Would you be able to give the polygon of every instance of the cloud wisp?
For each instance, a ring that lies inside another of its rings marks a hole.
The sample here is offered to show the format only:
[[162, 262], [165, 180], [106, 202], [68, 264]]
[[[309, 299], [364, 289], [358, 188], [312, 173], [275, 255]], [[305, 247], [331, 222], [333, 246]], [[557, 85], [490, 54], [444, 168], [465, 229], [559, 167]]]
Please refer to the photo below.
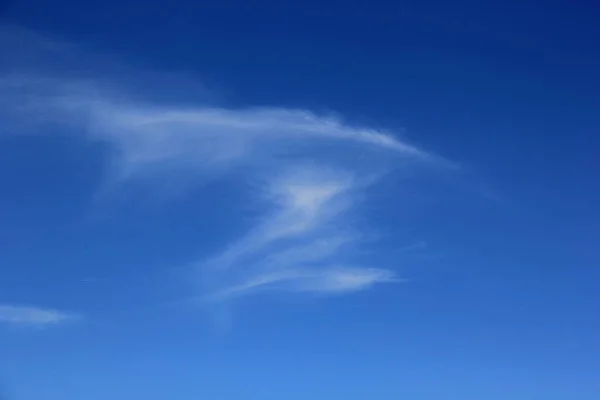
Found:
[[6, 324], [12, 326], [37, 327], [45, 327], [59, 324], [74, 320], [76, 317], [75, 315], [52, 309], [41, 308], [28, 306], [6, 305], [0, 305], [0, 324]]
[[[199, 284], [200, 298], [212, 301], [220, 301], [266, 290], [339, 294], [367, 289], [379, 283], [397, 282], [396, 272], [355, 257], [355, 249], [364, 244], [360, 228], [353, 217], [358, 213], [365, 193], [386, 173], [401, 163], [407, 170], [417, 165], [450, 166], [448, 162], [398, 138], [387, 132], [349, 124], [339, 117], [319, 115], [308, 110], [273, 107], [251, 108], [230, 108], [204, 103], [193, 104], [142, 96], [113, 76], [96, 70], [74, 76], [66, 72], [79, 68], [54, 68], [53, 73], [48, 73], [38, 58], [26, 68], [3, 71], [0, 76], [0, 117], [6, 117], [13, 132], [32, 133], [50, 123], [59, 124], [74, 135], [103, 144], [110, 150], [107, 162], [111, 184], [118, 186], [140, 181], [151, 184], [182, 178], [198, 186], [208, 179], [231, 178], [244, 184], [257, 182], [247, 195], [265, 206], [259, 223], [240, 238], [234, 239], [218, 254], [204, 257], [192, 263], [210, 284]], [[28, 42], [44, 49], [40, 54], [56, 51], [73, 52], [70, 47], [41, 44], [30, 38]], [[33, 310], [21, 309], [22, 314], [35, 314]], [[60, 319], [61, 314], [44, 314], [39, 314]]]
[[359, 267], [350, 262], [351, 248], [360, 244], [361, 234], [349, 224], [346, 217], [356, 205], [359, 185], [349, 172], [333, 170], [326, 166], [304, 165], [295, 167], [274, 179], [262, 194], [271, 204], [270, 210], [259, 225], [216, 257], [202, 264], [204, 270], [208, 269], [221, 279], [219, 283], [220, 289], [209, 295], [210, 300], [234, 297], [262, 290], [285, 290], [297, 292], [332, 293], [336, 294], [366, 289], [377, 283], [391, 282], [395, 280], [393, 272], [386, 269]]
[[[340, 118], [332, 116], [320, 116], [307, 110], [289, 109], [273, 107], [267, 108], [230, 109], [205, 106], [192, 108], [173, 105], [135, 101], [126, 93], [103, 89], [98, 81], [56, 78], [33, 75], [8, 75], [0, 78], [0, 92], [5, 114], [10, 114], [7, 119], [26, 121], [31, 131], [46, 123], [61, 122], [67, 130], [85, 129], [89, 138], [110, 144], [115, 151], [114, 163], [118, 167], [119, 179], [133, 178], [167, 170], [192, 170], [211, 174], [238, 166], [274, 158], [305, 159], [308, 153], [327, 146], [334, 151], [340, 144], [349, 155], [379, 150], [389, 159], [394, 156], [439, 165], [449, 163], [387, 133], [345, 124]], [[339, 153], [331, 158], [344, 159], [344, 153]]]

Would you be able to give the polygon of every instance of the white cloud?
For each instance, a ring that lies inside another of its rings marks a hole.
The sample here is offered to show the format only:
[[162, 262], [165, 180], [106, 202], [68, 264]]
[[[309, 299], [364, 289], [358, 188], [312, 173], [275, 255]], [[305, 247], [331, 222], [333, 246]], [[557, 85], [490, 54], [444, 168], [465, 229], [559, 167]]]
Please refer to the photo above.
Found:
[[[451, 164], [387, 132], [349, 124], [339, 117], [318, 115], [310, 111], [277, 107], [249, 108], [224, 108], [202, 102], [191, 104], [145, 96], [132, 92], [131, 87], [99, 70], [71, 77], [63, 67], [60, 73], [47, 74], [38, 58], [19, 74], [10, 71], [0, 72], [0, 117], [7, 116], [12, 130], [27, 132], [39, 129], [49, 122], [60, 123], [68, 130], [107, 145], [111, 149], [110, 166], [113, 181], [123, 185], [139, 179], [152, 183], [182, 177], [195, 183], [233, 173], [242, 182], [259, 182], [248, 195], [263, 202], [265, 209], [262, 220], [245, 235], [229, 244], [221, 253], [195, 264], [214, 276], [215, 285], [206, 296], [210, 299], [235, 297], [267, 288], [301, 292], [342, 293], [366, 289], [377, 283], [396, 281], [394, 272], [382, 268], [362, 267], [357, 260], [351, 260], [352, 249], [362, 245], [360, 230], [348, 216], [357, 211], [362, 194], [392, 165], [403, 159], [408, 167], [418, 163], [447, 166]], [[24, 314], [60, 318], [63, 314], [33, 309], [20, 309]], [[70, 47], [52, 46], [53, 51], [73, 51]]]
[[[220, 286], [214, 290], [222, 300], [228, 292], [237, 296], [262, 289], [278, 287], [294, 291], [343, 292], [366, 289], [379, 282], [389, 282], [394, 274], [385, 270], [354, 267], [346, 269], [340, 266], [342, 245], [323, 251], [324, 240], [340, 243], [351, 237], [355, 246], [360, 245], [360, 238], [344, 220], [344, 215], [355, 206], [360, 195], [372, 183], [368, 175], [369, 167], [384, 158], [406, 157], [416, 162], [434, 160], [428, 154], [385, 133], [347, 126], [335, 119], [319, 117], [306, 111], [278, 109], [256, 109], [234, 110], [204, 108], [179, 110], [170, 105], [133, 103], [121, 96], [109, 97], [98, 90], [89, 90], [90, 85], [63, 84], [45, 92], [63, 93], [59, 96], [38, 96], [37, 108], [46, 101], [48, 110], [61, 110], [56, 114], [73, 122], [86, 113], [90, 118], [88, 137], [109, 144], [113, 150], [113, 168], [116, 172], [115, 179], [122, 184], [142, 178], [150, 183], [181, 176], [191, 177], [192, 181], [202, 181], [208, 177], [212, 179], [234, 170], [242, 171], [238, 177], [243, 180], [256, 179], [263, 183], [250, 194], [265, 199], [269, 207], [261, 222], [246, 235], [228, 246], [222, 253], [198, 265], [215, 273]], [[360, 154], [362, 161], [351, 163], [341, 159], [346, 154]], [[80, 90], [64, 92], [64, 88], [75, 88]], [[273, 272], [274, 264], [280, 267]]]
[[241, 283], [221, 289], [207, 296], [207, 300], [222, 300], [229, 299], [263, 290], [283, 290], [295, 292], [300, 292], [334, 294], [340, 294], [363, 290], [379, 283], [390, 283], [399, 281], [391, 270], [372, 268], [356, 268], [345, 266], [337, 266], [333, 267], [287, 269], [266, 272], [258, 275]]
[[265, 290], [283, 290], [295, 292], [344, 293], [366, 289], [376, 284], [396, 281], [394, 272], [385, 269], [350, 266], [340, 264], [350, 253], [349, 248], [360, 245], [361, 237], [346, 220], [345, 215], [356, 203], [356, 191], [362, 188], [348, 171], [338, 171], [325, 167], [303, 165], [295, 167], [289, 172], [274, 179], [266, 190], [267, 196], [275, 205], [260, 225], [240, 240], [234, 243], [220, 255], [202, 266], [210, 268], [219, 278], [219, 287], [206, 297], [211, 300], [221, 300]]
[[4, 76], [0, 85], [0, 101], [12, 120], [19, 114], [22, 130], [25, 125], [31, 130], [49, 122], [59, 122], [78, 131], [85, 129], [90, 138], [108, 143], [113, 146], [120, 179], [145, 176], [160, 170], [192, 170], [211, 174], [249, 163], [264, 162], [276, 158], [304, 156], [308, 147], [323, 146], [329, 143], [346, 147], [346, 152], [385, 151], [387, 156], [402, 157], [439, 164], [445, 162], [387, 133], [344, 124], [341, 119], [331, 116], [319, 116], [306, 110], [271, 108], [228, 109], [202, 106], [192, 108], [175, 105], [134, 101], [134, 96], [119, 92], [113, 88], [109, 91], [101, 87], [101, 82], [63, 78], [59, 79], [33, 75]]
[[392, 271], [378, 268], [367, 268], [363, 267], [357, 268], [343, 266], [345, 267], [335, 267], [306, 272], [299, 277], [298, 289], [304, 291], [331, 293], [341, 293], [362, 290], [369, 288], [373, 285], [379, 283], [384, 283], [399, 282]]
[[5, 305], [0, 305], [0, 323], [12, 325], [25, 326], [40, 327], [59, 324], [74, 319], [74, 315], [52, 309], [25, 306]]

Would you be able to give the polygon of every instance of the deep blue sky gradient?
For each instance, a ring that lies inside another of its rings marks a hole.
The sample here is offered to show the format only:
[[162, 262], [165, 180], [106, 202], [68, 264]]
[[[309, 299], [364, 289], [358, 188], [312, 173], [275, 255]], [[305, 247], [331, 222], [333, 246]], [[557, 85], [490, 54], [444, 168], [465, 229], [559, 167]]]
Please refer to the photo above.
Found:
[[[44, 331], [0, 329], [0, 376], [15, 399], [307, 399], [499, 399], [590, 400], [600, 398], [600, 259], [599, 172], [600, 136], [600, 6], [591, 2], [544, 1], [495, 2], [473, 1], [365, 2], [301, 1], [122, 1], [14, 0], [2, 20], [159, 70], [176, 71], [199, 77], [224, 106], [283, 106], [338, 112], [353, 121], [404, 132], [411, 141], [462, 165], [464, 174], [430, 190], [416, 182], [412, 195], [394, 197], [394, 181], [385, 181], [379, 195], [390, 207], [366, 210], [374, 224], [387, 235], [382, 245], [389, 249], [414, 237], [427, 242], [427, 251], [401, 259], [408, 282], [337, 299], [322, 300], [289, 298], [249, 301], [236, 311], [232, 328], [215, 329], [202, 313], [188, 308], [143, 308], [154, 301], [177, 298], [187, 290], [172, 284], [180, 270], [163, 272], [166, 265], [182, 265], [205, 251], [215, 250], [228, 234], [223, 225], [243, 232], [247, 223], [235, 202], [239, 189], [225, 182], [213, 182], [197, 196], [160, 208], [152, 204], [90, 210], [90, 195], [102, 177], [102, 149], [60, 134], [60, 125], [53, 136], [0, 137], [0, 302], [45, 304], [92, 314], [86, 322]], [[204, 238], [200, 250], [196, 238]]]

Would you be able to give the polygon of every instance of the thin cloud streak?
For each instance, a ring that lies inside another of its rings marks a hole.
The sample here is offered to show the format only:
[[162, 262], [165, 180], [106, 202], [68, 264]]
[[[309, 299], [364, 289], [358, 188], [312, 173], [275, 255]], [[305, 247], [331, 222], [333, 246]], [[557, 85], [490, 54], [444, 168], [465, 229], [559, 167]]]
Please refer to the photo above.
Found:
[[51, 78], [36, 75], [24, 76], [9, 75], [2, 78], [0, 84], [0, 101], [13, 121], [17, 115], [31, 131], [36, 122], [40, 125], [52, 122], [64, 123], [78, 130], [84, 126], [89, 137], [110, 144], [115, 150], [115, 163], [119, 166], [120, 178], [125, 179], [146, 174], [157, 169], [188, 169], [208, 171], [212, 173], [257, 159], [257, 155], [270, 157], [283, 151], [291, 155], [297, 153], [297, 148], [307, 144], [317, 145], [330, 141], [346, 146], [353, 143], [358, 146], [367, 146], [372, 151], [384, 150], [398, 157], [407, 157], [418, 161], [447, 166], [447, 162], [386, 133], [344, 124], [341, 119], [330, 116], [319, 116], [309, 111], [277, 108], [228, 109], [211, 107], [181, 108], [167, 104], [145, 103], [132, 100], [132, 96], [114, 90], [108, 91], [100, 87], [100, 82]]
[[76, 315], [52, 309], [41, 308], [28, 306], [4, 305], [0, 305], [0, 323], [16, 326], [21, 326], [42, 327], [60, 324], [75, 319]]
[[302, 292], [328, 294], [343, 294], [367, 289], [378, 283], [391, 283], [400, 281], [391, 270], [372, 268], [356, 268], [345, 266], [335, 266], [337, 267], [321, 268], [288, 269], [261, 274], [240, 284], [222, 289], [205, 297], [205, 300], [214, 301], [228, 300], [241, 296], [264, 290], [283, 290], [295, 292]]

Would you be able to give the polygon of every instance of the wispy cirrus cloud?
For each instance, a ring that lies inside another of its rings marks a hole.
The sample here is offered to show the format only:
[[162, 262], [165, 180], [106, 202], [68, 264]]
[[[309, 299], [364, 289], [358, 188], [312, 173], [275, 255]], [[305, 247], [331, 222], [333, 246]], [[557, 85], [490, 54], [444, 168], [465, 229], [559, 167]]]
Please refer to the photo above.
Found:
[[304, 166], [296, 167], [273, 180], [263, 195], [272, 203], [271, 210], [255, 228], [216, 257], [201, 265], [211, 271], [219, 278], [219, 289], [209, 295], [210, 300], [237, 296], [262, 290], [287, 290], [299, 292], [342, 293], [365, 289], [375, 284], [394, 281], [394, 273], [385, 269], [356, 267], [350, 263], [348, 248], [361, 244], [361, 234], [346, 221], [345, 215], [357, 204], [357, 192], [361, 186], [349, 172], [333, 170], [326, 166]]
[[74, 320], [76, 316], [72, 314], [53, 309], [42, 308], [29, 306], [9, 305], [0, 305], [0, 323], [16, 326], [45, 327], [55, 325]]
[[[28, 38], [32, 51], [40, 54], [35, 63], [27, 61], [27, 68], [5, 70], [0, 77], [0, 103], [13, 131], [30, 132], [48, 123], [59, 123], [74, 134], [105, 145], [111, 150], [107, 162], [113, 184], [124, 185], [134, 181], [153, 183], [182, 177], [194, 184], [226, 176], [233, 177], [242, 183], [252, 183], [248, 196], [264, 205], [263, 215], [259, 222], [240, 238], [234, 238], [219, 254], [208, 255], [192, 263], [210, 281], [210, 285], [199, 285], [200, 297], [207, 300], [224, 300], [264, 290], [341, 294], [370, 288], [376, 284], [399, 281], [394, 271], [353, 257], [355, 248], [364, 245], [361, 230], [352, 217], [358, 212], [365, 193], [386, 173], [400, 165], [407, 170], [422, 165], [448, 167], [452, 164], [409, 143], [388, 132], [350, 124], [338, 116], [322, 115], [306, 110], [277, 107], [247, 108], [229, 108], [205, 102], [179, 102], [156, 95], [146, 97], [120, 81], [117, 76], [90, 66], [85, 73], [71, 74], [67, 72], [82, 68], [54, 68], [51, 74], [43, 67], [48, 52], [65, 52], [72, 56], [74, 50], [68, 46], [50, 45]], [[66, 57], [72, 65], [78, 57]]]
[[295, 292], [302, 292], [336, 294], [342, 294], [367, 289], [378, 283], [391, 283], [400, 281], [392, 271], [378, 268], [356, 268], [345, 266], [329, 266], [325, 268], [306, 268], [301, 265], [295, 269], [284, 269], [261, 273], [238, 284], [225, 287], [207, 296], [206, 300], [221, 300], [228, 299], [262, 290], [287, 290]]
[[[311, 151], [317, 153], [327, 146], [335, 152], [340, 144], [348, 155], [380, 150], [387, 159], [396, 157], [438, 165], [451, 166], [449, 162], [402, 141], [388, 133], [345, 124], [341, 118], [330, 115], [318, 115], [307, 110], [271, 107], [232, 109], [204, 106], [188, 107], [135, 100], [127, 92], [120, 92], [113, 86], [107, 92], [98, 81], [67, 78], [48, 78], [41, 75], [4, 75], [0, 81], [5, 114], [10, 114], [10, 119], [20, 118], [31, 125], [60, 122], [73, 129], [84, 127], [88, 138], [112, 144], [115, 154], [113, 161], [119, 168], [120, 179], [134, 178], [164, 170], [184, 170], [214, 174], [237, 166], [284, 159], [304, 159]], [[344, 153], [331, 153], [332, 162], [344, 161]]]

